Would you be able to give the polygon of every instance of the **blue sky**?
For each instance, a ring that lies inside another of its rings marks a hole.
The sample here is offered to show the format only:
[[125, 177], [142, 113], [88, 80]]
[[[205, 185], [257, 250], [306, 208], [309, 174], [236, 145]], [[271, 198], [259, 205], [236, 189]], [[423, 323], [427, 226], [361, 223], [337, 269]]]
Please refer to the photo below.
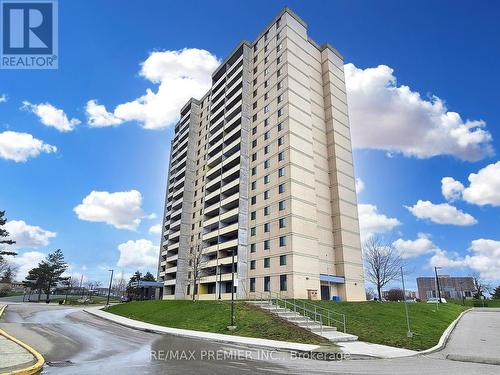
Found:
[[[344, 55], [350, 82], [351, 119], [356, 149], [354, 154], [356, 174], [365, 184], [358, 197], [365, 213], [364, 234], [379, 233], [405, 251], [412, 273], [411, 287], [415, 276], [431, 274], [430, 264], [443, 264], [443, 274], [468, 274], [474, 270], [497, 283], [500, 278], [500, 232], [500, 164], [496, 164], [500, 147], [498, 89], [500, 85], [498, 31], [499, 6], [491, 2], [412, 2], [321, 1], [199, 2], [61, 0], [59, 6], [59, 70], [0, 70], [0, 110], [0, 169], [3, 182], [0, 186], [0, 206], [16, 224], [21, 245], [17, 262], [23, 270], [49, 250], [62, 248], [75, 275], [84, 273], [88, 280], [106, 280], [109, 267], [131, 273], [137, 266], [156, 272], [151, 258], [159, 248], [159, 235], [149, 230], [161, 221], [173, 116], [153, 104], [154, 115], [140, 113], [136, 102], [149, 88], [154, 96], [162, 86], [165, 91], [158, 98], [168, 100], [184, 68], [194, 83], [193, 94], [203, 90], [217, 59], [223, 59], [242, 38], [252, 40], [286, 4], [308, 23], [310, 36], [319, 43], [330, 42]], [[41, 153], [16, 162], [13, 158], [12, 133], [26, 133], [45, 143], [45, 147], [22, 138]], [[80, 217], [74, 209], [93, 191], [98, 192], [80, 212]], [[444, 176], [453, 178], [447, 186], [453, 190], [444, 198], [441, 181]], [[461, 120], [440, 118], [449, 111], [458, 113]], [[385, 110], [396, 116], [381, 125]], [[468, 175], [482, 171], [472, 186]], [[195, 68], [185, 63], [194, 59], [201, 61]], [[89, 112], [90, 99], [99, 111]], [[392, 128], [390, 141], [384, 134]], [[192, 54], [177, 52], [187, 48]], [[380, 137], [369, 132], [376, 128]], [[101, 214], [97, 208], [111, 210]], [[134, 103], [117, 109], [122, 103]]]

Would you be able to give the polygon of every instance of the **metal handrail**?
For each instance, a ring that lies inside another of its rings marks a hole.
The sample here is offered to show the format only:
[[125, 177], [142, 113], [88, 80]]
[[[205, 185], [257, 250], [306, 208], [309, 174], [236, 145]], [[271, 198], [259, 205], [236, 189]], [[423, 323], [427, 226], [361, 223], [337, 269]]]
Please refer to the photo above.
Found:
[[[306, 327], [309, 328], [310, 321], [314, 321], [320, 325], [320, 332], [323, 333], [323, 327], [326, 321], [330, 327], [332, 322], [334, 322], [342, 326], [344, 334], [346, 331], [346, 318], [344, 314], [307, 302], [300, 300], [282, 298], [281, 294], [269, 292], [262, 293], [260, 292], [252, 292], [254, 295], [254, 300], [257, 300], [257, 295], [259, 300], [264, 300], [268, 301], [270, 305], [275, 306], [277, 310], [281, 307], [280, 304], [286, 309], [287, 309], [305, 317], [306, 323]], [[341, 318], [334, 318], [337, 314]], [[273, 302], [274, 299], [276, 303]]]

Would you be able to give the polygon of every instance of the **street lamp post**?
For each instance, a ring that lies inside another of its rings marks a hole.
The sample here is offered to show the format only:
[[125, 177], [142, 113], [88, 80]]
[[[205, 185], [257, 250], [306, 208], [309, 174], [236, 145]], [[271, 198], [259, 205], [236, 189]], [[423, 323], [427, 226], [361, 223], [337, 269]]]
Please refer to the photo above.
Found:
[[435, 269], [436, 284], [438, 296], [438, 304], [441, 303], [441, 295], [439, 282], [437, 270], [442, 268], [440, 267], [434, 267]]
[[413, 334], [411, 331], [410, 327], [410, 323], [408, 309], [406, 298], [406, 293], [404, 280], [403, 267], [401, 267], [401, 276], [403, 292], [403, 298], [404, 302], [405, 312], [407, 327], [407, 337], [411, 338], [412, 336], [413, 338]]
[[109, 286], [108, 290], [107, 301], [106, 305], [109, 305], [110, 299], [110, 295], [112, 284], [113, 276], [114, 272], [113, 268], [112, 270], [107, 270], [111, 272], [111, 274]]
[[70, 275], [67, 281], [67, 286], [66, 291], [65, 302], [63, 303], [67, 304], [68, 295], [69, 293], [69, 289], [71, 285], [71, 282], [72, 278]]

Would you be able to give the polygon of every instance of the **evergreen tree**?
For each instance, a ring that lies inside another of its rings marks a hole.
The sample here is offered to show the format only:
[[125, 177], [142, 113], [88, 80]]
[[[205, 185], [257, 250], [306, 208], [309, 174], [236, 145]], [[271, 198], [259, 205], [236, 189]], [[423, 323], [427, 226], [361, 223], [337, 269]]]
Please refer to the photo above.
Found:
[[[15, 241], [6, 238], [10, 235], [9, 234], [8, 232], [4, 227], [7, 222], [7, 218], [5, 216], [5, 211], [0, 211], [0, 244], [3, 245], [11, 245], [15, 244]], [[0, 247], [0, 260], [2, 255], [17, 255], [15, 252], [4, 250], [3, 247]]]
[[147, 272], [142, 279], [144, 281], [156, 281], [155, 277], [149, 272]]

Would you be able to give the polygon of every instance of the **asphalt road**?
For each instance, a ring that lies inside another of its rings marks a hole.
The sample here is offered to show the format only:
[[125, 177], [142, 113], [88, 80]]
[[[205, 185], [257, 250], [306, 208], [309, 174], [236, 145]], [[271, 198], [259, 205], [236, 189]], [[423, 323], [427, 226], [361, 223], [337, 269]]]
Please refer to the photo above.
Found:
[[296, 358], [289, 353], [253, 350], [245, 347], [215, 343], [207, 341], [141, 332], [99, 319], [84, 312], [79, 308], [70, 308], [40, 304], [11, 304], [7, 309], [0, 323], [1, 328], [28, 343], [44, 355], [47, 362], [42, 374], [104, 374], [112, 371], [121, 375], [132, 374], [240, 374], [420, 374], [500, 374], [500, 366], [446, 360], [442, 354], [388, 360], [371, 359], [367, 360], [348, 360], [332, 362]]

